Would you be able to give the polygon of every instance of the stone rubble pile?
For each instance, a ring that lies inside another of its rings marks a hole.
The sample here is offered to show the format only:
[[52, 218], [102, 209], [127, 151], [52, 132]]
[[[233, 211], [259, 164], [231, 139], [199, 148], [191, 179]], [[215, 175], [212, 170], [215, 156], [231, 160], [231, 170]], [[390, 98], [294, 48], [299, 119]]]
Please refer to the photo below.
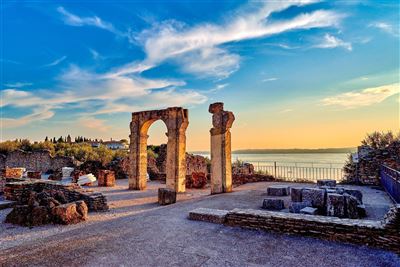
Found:
[[35, 192], [39, 193], [43, 191], [56, 191], [62, 193], [66, 199], [66, 203], [75, 202], [81, 200], [85, 202], [90, 212], [91, 211], [104, 211], [108, 210], [108, 206], [106, 197], [100, 193], [96, 193], [82, 188], [76, 184], [67, 184], [67, 185], [57, 182], [53, 181], [37, 180], [23, 180], [25, 181], [11, 182], [7, 182], [4, 189], [4, 195], [6, 200], [16, 201], [18, 205], [27, 205], [31, 192]]
[[[291, 202], [290, 202], [288, 207], [290, 213], [299, 213], [315, 215], [323, 215], [344, 218], [358, 219], [366, 216], [365, 206], [363, 205], [362, 198], [362, 192], [358, 190], [341, 187], [336, 187], [336, 181], [332, 180], [322, 180], [317, 182], [319, 186], [315, 188], [299, 187], [293, 187], [291, 188], [285, 185], [275, 185], [267, 187], [267, 192], [268, 196], [281, 197], [290, 195]], [[264, 199], [262, 208], [270, 210], [282, 210], [285, 208], [283, 199], [279, 198], [269, 198]]]
[[24, 205], [17, 205], [7, 216], [5, 222], [26, 226], [37, 226], [51, 223], [60, 224], [75, 224], [87, 219], [88, 208], [85, 202], [82, 200], [68, 203], [67, 199], [62, 192], [53, 190], [45, 190], [39, 193], [32, 191], [29, 194], [28, 199]]

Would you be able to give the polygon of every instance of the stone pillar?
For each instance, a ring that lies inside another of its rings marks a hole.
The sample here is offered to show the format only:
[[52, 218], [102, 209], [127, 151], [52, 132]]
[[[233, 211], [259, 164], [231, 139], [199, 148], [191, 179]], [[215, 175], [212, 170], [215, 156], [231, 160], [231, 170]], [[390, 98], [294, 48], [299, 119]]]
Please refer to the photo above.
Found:
[[232, 191], [232, 174], [231, 151], [231, 136], [230, 129], [235, 118], [232, 112], [223, 110], [223, 103], [218, 102], [210, 105], [209, 108], [209, 112], [213, 114], [212, 120], [213, 126], [210, 131], [211, 137], [211, 194], [223, 193]]
[[129, 158], [130, 162], [129, 167], [129, 189], [134, 190], [142, 190], [146, 189], [147, 179], [147, 138], [148, 138], [147, 134], [141, 134], [141, 126], [138, 118], [133, 117], [130, 127], [131, 128], [130, 143], [130, 151]]

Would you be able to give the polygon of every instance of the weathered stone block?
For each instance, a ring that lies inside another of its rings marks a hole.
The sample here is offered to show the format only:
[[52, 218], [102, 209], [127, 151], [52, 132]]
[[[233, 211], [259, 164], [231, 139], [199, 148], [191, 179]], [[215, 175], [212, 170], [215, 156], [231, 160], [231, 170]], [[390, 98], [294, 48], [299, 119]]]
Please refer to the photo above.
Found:
[[115, 186], [115, 175], [114, 171], [106, 170], [101, 170], [99, 171], [98, 180], [98, 186], [108, 187], [112, 187]]
[[359, 201], [353, 196], [348, 194], [344, 194], [345, 199], [346, 203], [346, 209], [345, 214], [346, 212], [346, 217], [353, 219], [355, 219], [359, 218], [358, 209]]
[[86, 205], [83, 201], [81, 201], [77, 203], [69, 203], [61, 205], [55, 207], [51, 210], [54, 222], [67, 225], [68, 224], [75, 224], [80, 222], [86, 220], [87, 216], [87, 211], [88, 209]]
[[310, 207], [306, 207], [300, 210], [301, 215], [302, 214], [315, 215], [316, 215], [318, 210], [317, 208]]
[[158, 203], [161, 205], [167, 205], [171, 204], [176, 203], [176, 191], [170, 190], [172, 189], [163, 188], [159, 188], [158, 191]]
[[333, 216], [341, 218], [344, 218], [345, 216], [345, 197], [342, 195], [333, 193], [331, 194], [327, 194], [327, 215], [329, 216]]
[[359, 202], [359, 204], [360, 204], [364, 203], [362, 201], [363, 195], [361, 191], [360, 190], [352, 189], [344, 189], [344, 192], [356, 198]]
[[301, 202], [302, 200], [302, 192], [303, 188], [297, 187], [293, 187], [291, 188], [290, 189], [291, 201], [294, 202]]
[[272, 185], [274, 186], [269, 186], [267, 189], [267, 194], [270, 196], [288, 196], [290, 191], [290, 187], [283, 185]]
[[210, 209], [206, 208], [199, 208], [189, 212], [189, 214], [188, 218], [191, 220], [204, 221], [213, 223], [222, 224], [225, 222], [226, 215], [227, 215], [229, 211], [227, 210]]
[[300, 210], [306, 207], [311, 207], [312, 205], [310, 201], [303, 201], [301, 202], [292, 202], [289, 206], [289, 211], [292, 213], [300, 213]]
[[320, 186], [335, 187], [336, 187], [336, 180], [328, 179], [323, 179], [321, 180], [317, 180], [317, 185]]
[[27, 177], [31, 179], [41, 179], [42, 172], [38, 171], [28, 171], [27, 173]]
[[357, 211], [360, 218], [363, 218], [367, 216], [367, 214], [366, 209], [364, 204], [361, 204], [357, 206]]
[[280, 210], [284, 209], [284, 201], [281, 199], [265, 199], [264, 198], [262, 207], [263, 209], [274, 210]]
[[314, 188], [306, 188], [302, 190], [302, 200], [311, 202], [312, 206], [317, 208], [321, 208], [325, 207], [325, 196], [326, 192], [324, 189]]

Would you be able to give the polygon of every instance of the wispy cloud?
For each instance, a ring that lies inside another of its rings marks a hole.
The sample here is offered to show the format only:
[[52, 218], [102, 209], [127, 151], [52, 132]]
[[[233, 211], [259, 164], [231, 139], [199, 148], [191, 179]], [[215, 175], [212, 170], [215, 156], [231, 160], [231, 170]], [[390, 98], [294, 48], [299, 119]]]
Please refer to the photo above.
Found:
[[19, 88], [29, 86], [33, 85], [31, 84], [33, 83], [25, 82], [17, 82], [13, 83], [7, 83], [3, 85], [10, 88]]
[[279, 79], [275, 77], [270, 77], [272, 78], [266, 78], [261, 81], [264, 82], [275, 81]]
[[282, 110], [278, 113], [288, 113], [293, 111], [293, 109], [285, 109], [283, 110]]
[[147, 56], [145, 65], [157, 65], [166, 60], [172, 59], [182, 65], [183, 70], [190, 73], [221, 78], [225, 78], [238, 69], [240, 61], [240, 56], [229, 52], [227, 48], [220, 47], [224, 44], [269, 36], [292, 30], [337, 26], [343, 16], [333, 11], [325, 10], [318, 10], [308, 13], [302, 13], [288, 20], [271, 21], [269, 18], [272, 13], [280, 12], [292, 6], [300, 6], [310, 4], [316, 1], [273, 1], [262, 3], [253, 3], [254, 5], [240, 9], [232, 16], [226, 19], [225, 23], [219, 25], [209, 23], [188, 27], [183, 23], [175, 21], [165, 21], [155, 25], [151, 28], [142, 32], [137, 39], [143, 46]]
[[393, 84], [385, 85], [376, 87], [368, 88], [357, 91], [353, 91], [340, 94], [335, 96], [324, 98], [321, 102], [322, 105], [327, 106], [335, 105], [336, 106], [340, 106], [346, 108], [355, 108], [359, 107], [368, 106], [379, 103], [383, 101], [387, 98], [393, 95], [400, 93], [400, 83], [395, 83]]
[[397, 25], [396, 27], [386, 22], [374, 22], [369, 25], [369, 27], [373, 27], [378, 29], [384, 32], [394, 36], [399, 36], [399, 26]]
[[43, 67], [50, 67], [55, 66], [63, 62], [67, 57], [68, 56], [63, 56], [47, 64], [43, 65]]
[[[104, 73], [95, 73], [73, 65], [58, 77], [57, 93], [49, 90], [45, 90], [34, 92], [12, 89], [1, 90], [3, 100], [0, 107], [11, 106], [19, 108], [28, 108], [41, 109], [43, 116], [35, 115], [35, 120], [46, 119], [51, 118], [50, 114], [54, 115], [55, 110], [64, 108], [68, 104], [87, 104], [91, 101], [100, 101], [101, 105], [96, 111], [91, 112], [92, 115], [118, 113], [121, 112], [131, 112], [139, 109], [158, 108], [164, 108], [170, 106], [184, 106], [202, 103], [207, 100], [206, 96], [192, 90], [182, 89], [176, 88], [186, 85], [183, 81], [178, 80], [156, 79], [148, 79], [138, 76], [124, 76], [112, 71]], [[17, 119], [5, 118], [3, 120], [7, 127], [15, 127], [19, 125], [24, 125], [30, 117], [22, 117]], [[140, 103], [136, 105], [120, 103], [120, 101], [127, 101], [131, 103]]]
[[328, 34], [326, 34], [323, 39], [320, 43], [314, 46], [314, 47], [319, 48], [334, 48], [341, 47], [349, 51], [352, 51], [352, 45], [350, 42], [346, 42], [332, 35]]
[[99, 52], [93, 49], [89, 49], [90, 54], [91, 54], [93, 59], [96, 60], [101, 59], [102, 57]]
[[65, 24], [72, 26], [91, 26], [95, 27], [112, 32], [112, 33], [120, 35], [122, 33], [116, 29], [115, 28], [111, 23], [104, 21], [100, 18], [96, 16], [88, 17], [81, 17], [66, 10], [64, 7], [61, 6], [57, 8], [57, 10], [64, 17], [62, 17]]
[[31, 112], [31, 114], [23, 116], [19, 118], [1, 118], [2, 123], [2, 127], [7, 128], [14, 128], [23, 126], [28, 124], [33, 123], [44, 120], [49, 119], [53, 117], [55, 113], [48, 108], [50, 107], [44, 106], [36, 108]]

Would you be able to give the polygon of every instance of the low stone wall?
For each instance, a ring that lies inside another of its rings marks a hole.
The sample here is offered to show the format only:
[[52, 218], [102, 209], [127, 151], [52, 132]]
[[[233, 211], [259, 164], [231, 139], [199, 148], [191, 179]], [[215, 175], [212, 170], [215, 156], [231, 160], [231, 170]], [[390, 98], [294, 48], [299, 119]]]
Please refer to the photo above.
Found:
[[[293, 214], [280, 212], [266, 211], [247, 209], [235, 209], [227, 212], [225, 219], [219, 219], [218, 223], [222, 222], [226, 225], [254, 229], [259, 229], [274, 232], [309, 236], [323, 239], [370, 246], [390, 250], [400, 254], [400, 203], [391, 208], [382, 221], [361, 220], [349, 219], [341, 219], [334, 217], [330, 217], [299, 214]], [[212, 212], [209, 214], [200, 208], [198, 213], [196, 210], [189, 212], [189, 219], [216, 222], [206, 218], [216, 215]], [[223, 214], [220, 210], [218, 214]]]
[[30, 180], [23, 180], [25, 181], [11, 182], [6, 182], [4, 189], [4, 195], [6, 200], [16, 201], [18, 205], [26, 205], [29, 199], [30, 192], [34, 191], [37, 192], [41, 192], [45, 190], [53, 190], [62, 192], [66, 198], [68, 202], [73, 202], [81, 200], [85, 201], [85, 202], [88, 207], [89, 211], [105, 211], [109, 209], [106, 198], [103, 194], [99, 193], [95, 193], [84, 189], [79, 186], [80, 185], [74, 184], [65, 185], [58, 182], [52, 181]]
[[261, 182], [275, 181], [275, 179], [273, 176], [260, 174], [247, 174], [249, 175], [241, 174], [234, 174], [232, 175], [233, 185], [236, 186], [237, 186], [248, 183]]
[[60, 156], [52, 157], [48, 150], [43, 150], [28, 152], [21, 150], [13, 151], [6, 155], [1, 155], [0, 160], [0, 169], [3, 169], [7, 167], [21, 167], [26, 168], [27, 171], [37, 171], [46, 172], [50, 170], [56, 171], [61, 170], [62, 167], [74, 167], [73, 159], [69, 157], [64, 157]]

